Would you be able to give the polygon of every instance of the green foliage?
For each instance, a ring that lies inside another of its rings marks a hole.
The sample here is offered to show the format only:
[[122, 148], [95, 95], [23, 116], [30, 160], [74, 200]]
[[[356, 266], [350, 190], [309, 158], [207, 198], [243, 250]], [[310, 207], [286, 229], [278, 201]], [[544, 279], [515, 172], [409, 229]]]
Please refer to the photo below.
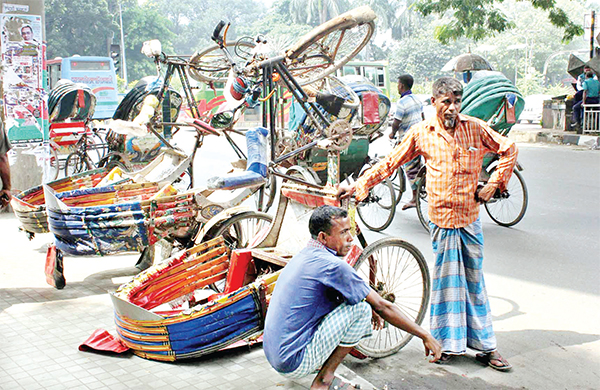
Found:
[[128, 77], [128, 79], [139, 79], [146, 76], [156, 74], [156, 68], [152, 59], [148, 58], [141, 53], [143, 42], [153, 39], [160, 39], [163, 52], [172, 53], [175, 36], [170, 30], [170, 22], [159, 14], [156, 10], [145, 7], [134, 7], [123, 11], [123, 17], [125, 49]]
[[543, 77], [541, 73], [536, 71], [534, 71], [522, 77], [517, 79], [517, 88], [522, 95], [526, 96], [534, 94], [539, 94], [543, 93], [543, 86], [542, 88]]
[[436, 40], [429, 32], [430, 30], [423, 28], [414, 36], [400, 40], [397, 46], [391, 52], [389, 56], [390, 68], [390, 78], [394, 80], [401, 74], [406, 73], [411, 74], [415, 79], [415, 86], [428, 81], [432, 81], [443, 76], [448, 76], [446, 72], [441, 72], [441, 68], [452, 58], [466, 51], [466, 42], [460, 41], [445, 45]]
[[48, 43], [47, 52], [47, 58], [62, 57], [67, 57], [77, 54], [84, 56], [103, 56], [108, 54], [107, 47], [107, 39], [110, 39], [117, 30], [118, 26], [109, 10], [109, 3], [105, 0], [46, 0], [45, 7], [46, 39]]
[[[451, 20], [437, 27], [435, 33], [437, 39], [444, 43], [448, 43], [461, 37], [466, 37], [478, 41], [486, 37], [501, 33], [515, 27], [514, 21], [510, 20], [504, 11], [496, 5], [504, 0], [418, 0], [414, 8], [424, 15], [437, 15], [441, 18], [450, 14]], [[563, 9], [558, 7], [555, 0], [527, 0], [533, 7], [547, 12], [549, 22], [563, 31], [562, 42], [570, 42], [575, 36], [583, 35], [583, 28], [578, 24], [574, 23]]]

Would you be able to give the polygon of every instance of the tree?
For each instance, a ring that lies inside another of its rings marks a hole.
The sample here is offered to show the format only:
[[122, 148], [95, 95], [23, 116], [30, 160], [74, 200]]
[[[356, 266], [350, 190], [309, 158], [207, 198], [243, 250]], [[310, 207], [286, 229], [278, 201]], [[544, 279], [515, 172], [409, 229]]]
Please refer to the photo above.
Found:
[[113, 36], [118, 27], [109, 11], [108, 3], [104, 0], [47, 0], [45, 4], [46, 13], [45, 17], [48, 47], [47, 48], [47, 58], [53, 58], [57, 56], [66, 57], [76, 54], [91, 56], [101, 56], [108, 55], [107, 48], [107, 40]]
[[[494, 34], [506, 31], [515, 25], [496, 4], [504, 0], [418, 0], [414, 7], [424, 15], [437, 15], [441, 17], [451, 15], [450, 21], [437, 27], [435, 33], [436, 38], [445, 43], [463, 36], [477, 41]], [[575, 37], [583, 34], [583, 28], [572, 21], [564, 10], [556, 5], [556, 0], [520, 0], [526, 2], [530, 2], [533, 7], [547, 12], [550, 23], [563, 30], [562, 42], [568, 42]]]

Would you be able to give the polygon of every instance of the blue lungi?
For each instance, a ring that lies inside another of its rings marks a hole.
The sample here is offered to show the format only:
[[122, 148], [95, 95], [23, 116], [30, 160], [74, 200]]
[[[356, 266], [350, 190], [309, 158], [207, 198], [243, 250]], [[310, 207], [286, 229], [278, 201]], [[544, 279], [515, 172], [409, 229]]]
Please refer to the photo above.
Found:
[[483, 247], [484, 241], [479, 217], [475, 222], [463, 228], [451, 229], [441, 228], [430, 222], [431, 237], [435, 261], [434, 277], [432, 287], [431, 310], [431, 333], [442, 345], [442, 351], [449, 354], [464, 354], [467, 347], [479, 351], [490, 352], [496, 349], [496, 340], [492, 325], [491, 313], [484, 281], [482, 268], [483, 258]]

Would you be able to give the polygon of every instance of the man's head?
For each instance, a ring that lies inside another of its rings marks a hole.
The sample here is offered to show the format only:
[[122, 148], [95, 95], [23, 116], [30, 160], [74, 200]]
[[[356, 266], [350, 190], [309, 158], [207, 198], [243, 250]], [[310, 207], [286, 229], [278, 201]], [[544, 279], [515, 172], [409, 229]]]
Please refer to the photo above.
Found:
[[436, 114], [440, 123], [447, 129], [455, 128], [458, 121], [458, 114], [460, 110], [462, 101], [463, 89], [462, 84], [456, 79], [448, 77], [444, 77], [435, 81], [432, 88], [432, 96], [431, 101], [436, 110]]
[[408, 74], [403, 74], [398, 77], [398, 90], [399, 94], [401, 94], [407, 91], [411, 90], [414, 83], [414, 80], [412, 76]]
[[586, 73], [592, 70], [588, 65], [584, 65], [583, 69], [583, 73], [586, 74], [588, 74]]
[[590, 79], [594, 77], [594, 72], [590, 70], [585, 73], [586, 74], [586, 78]]
[[347, 254], [350, 249], [351, 245], [353, 239], [350, 232], [351, 227], [347, 211], [338, 207], [328, 206], [319, 206], [312, 214], [309, 221], [309, 230], [312, 238], [318, 241], [329, 248], [336, 251], [338, 255], [343, 256]]
[[33, 31], [31, 27], [32, 26], [26, 25], [21, 28], [21, 33], [22, 37], [25, 41], [29, 41], [33, 39]]

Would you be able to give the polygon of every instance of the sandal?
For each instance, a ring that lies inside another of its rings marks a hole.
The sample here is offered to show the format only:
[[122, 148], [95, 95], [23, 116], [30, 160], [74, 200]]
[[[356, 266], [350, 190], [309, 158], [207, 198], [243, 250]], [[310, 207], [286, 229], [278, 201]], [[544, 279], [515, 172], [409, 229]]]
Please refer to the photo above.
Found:
[[[493, 351], [488, 353], [480, 353], [476, 354], [476, 360], [496, 370], [505, 372], [512, 369], [512, 365], [498, 353], [496, 351], [496, 357], [492, 357]], [[498, 362], [501, 364], [494, 364], [491, 362]]]
[[440, 359], [439, 359], [434, 363], [441, 364], [446, 364], [450, 362], [454, 356], [455, 355], [448, 354], [446, 353], [442, 353]]
[[340, 390], [357, 389], [350, 383], [346, 382], [339, 377], [338, 376], [334, 376], [334, 378], [332, 382], [328, 388], [330, 390]]

